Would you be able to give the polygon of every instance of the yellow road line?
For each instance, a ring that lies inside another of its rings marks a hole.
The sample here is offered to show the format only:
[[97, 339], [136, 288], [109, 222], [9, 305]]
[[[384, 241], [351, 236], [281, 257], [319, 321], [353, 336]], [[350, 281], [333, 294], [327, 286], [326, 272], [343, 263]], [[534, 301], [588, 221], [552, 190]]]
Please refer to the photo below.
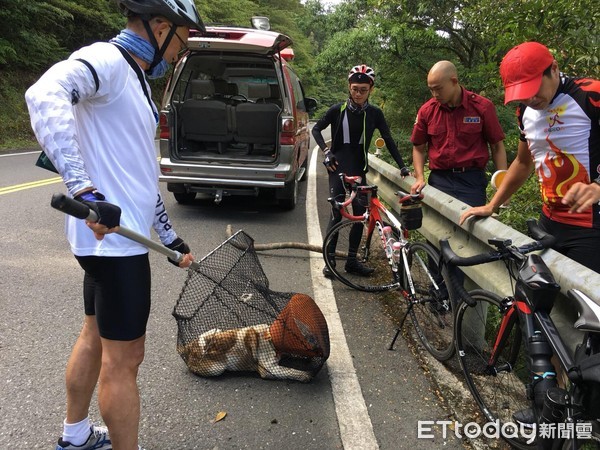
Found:
[[0, 189], [0, 195], [7, 194], [23, 190], [44, 186], [60, 182], [62, 182], [62, 177], [55, 177], [51, 178], [32, 182], [9, 186]]

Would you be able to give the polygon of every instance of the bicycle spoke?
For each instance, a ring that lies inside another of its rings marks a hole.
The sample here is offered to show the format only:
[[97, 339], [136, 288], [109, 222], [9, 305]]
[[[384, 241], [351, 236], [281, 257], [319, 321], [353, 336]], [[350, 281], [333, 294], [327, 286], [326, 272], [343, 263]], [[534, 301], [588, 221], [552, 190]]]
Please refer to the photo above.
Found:
[[409, 267], [409, 273], [404, 284], [405, 289], [410, 290], [410, 298], [413, 305], [411, 312], [411, 316], [417, 335], [427, 350], [437, 359], [441, 361], [449, 359], [454, 354], [454, 324], [453, 311], [451, 305], [451, 299], [444, 280], [444, 274], [440, 272], [437, 261], [439, 257], [435, 249], [426, 243], [411, 243], [406, 257]]
[[[323, 246], [323, 252], [327, 266], [334, 273], [335, 277], [348, 286], [361, 291], [374, 292], [396, 289], [400, 286], [397, 273], [393, 272], [388, 261], [380, 236], [375, 229], [369, 237], [368, 228], [363, 222], [344, 220], [332, 228], [325, 238]], [[357, 262], [360, 266], [373, 270], [371, 274], [366, 275], [351, 266]], [[400, 230], [392, 228], [392, 232], [397, 238], [400, 234]]]
[[[531, 404], [526, 395], [526, 386], [529, 381], [529, 372], [526, 365], [527, 355], [518, 325], [513, 326], [509, 336], [501, 349], [494, 349], [497, 335], [505, 310], [502, 304], [502, 299], [496, 295], [482, 290], [476, 290], [469, 293], [477, 302], [472, 308], [462, 301], [457, 307], [456, 328], [456, 345], [462, 370], [469, 389], [485, 417], [485, 422], [499, 421], [501, 425], [508, 422], [515, 423], [513, 416], [516, 412], [529, 408]], [[517, 448], [531, 448], [536, 446], [527, 444], [526, 439], [508, 438], [509, 442]]]

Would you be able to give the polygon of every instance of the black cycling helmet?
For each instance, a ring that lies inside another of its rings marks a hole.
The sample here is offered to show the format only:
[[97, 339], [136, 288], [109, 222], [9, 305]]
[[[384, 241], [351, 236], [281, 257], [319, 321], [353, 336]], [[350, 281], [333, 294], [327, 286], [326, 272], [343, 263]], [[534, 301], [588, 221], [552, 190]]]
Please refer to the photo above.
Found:
[[154, 16], [163, 16], [177, 26], [184, 26], [204, 31], [205, 29], [204, 25], [193, 0], [116, 0], [119, 7], [127, 16], [134, 15], [138, 15], [147, 20]]

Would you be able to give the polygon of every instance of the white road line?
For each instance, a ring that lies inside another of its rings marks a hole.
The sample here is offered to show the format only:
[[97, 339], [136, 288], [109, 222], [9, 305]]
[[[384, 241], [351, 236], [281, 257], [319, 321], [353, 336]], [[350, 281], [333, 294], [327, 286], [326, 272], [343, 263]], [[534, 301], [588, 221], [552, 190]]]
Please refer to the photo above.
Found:
[[[321, 255], [310, 252], [311, 274], [315, 299], [322, 311], [328, 324], [331, 347], [331, 352], [327, 363], [341, 438], [344, 450], [370, 450], [379, 448], [374, 434], [372, 425], [352, 360], [339, 315], [330, 280], [326, 279], [322, 274], [324, 263]], [[320, 152], [318, 148], [313, 151], [309, 167], [309, 171], [306, 206], [308, 242], [320, 244], [323, 240], [317, 211], [316, 180], [316, 160]]]
[[34, 154], [39, 154], [40, 152], [40, 150], [36, 150], [38, 151], [22, 152], [18, 153], [14, 153], [0, 154], [0, 158], [4, 157], [15, 156], [27, 155]]

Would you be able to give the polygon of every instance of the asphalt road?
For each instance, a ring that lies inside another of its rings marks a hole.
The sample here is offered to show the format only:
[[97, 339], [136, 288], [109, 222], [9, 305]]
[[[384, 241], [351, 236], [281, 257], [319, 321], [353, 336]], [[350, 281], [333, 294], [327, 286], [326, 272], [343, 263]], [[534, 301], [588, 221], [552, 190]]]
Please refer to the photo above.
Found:
[[[231, 374], [213, 378], [201, 378], [189, 372], [175, 350], [177, 327], [171, 313], [187, 274], [167, 263], [165, 256], [151, 254], [153, 277], [153, 304], [147, 335], [147, 353], [139, 375], [142, 406], [140, 442], [147, 450], [212, 449], [398, 449], [463, 448], [462, 442], [453, 438], [444, 439], [438, 431], [434, 438], [418, 439], [418, 421], [447, 419], [450, 415], [419, 355], [421, 350], [400, 339], [394, 352], [386, 350], [396, 326], [377, 295], [362, 294], [328, 282], [319, 275], [322, 264], [319, 255], [300, 250], [278, 250], [260, 253], [260, 260], [274, 290], [301, 292], [314, 296], [318, 303], [330, 297], [334, 303], [327, 306], [329, 315], [341, 324], [339, 329], [332, 324], [332, 359], [310, 384], [282, 381], [265, 381], [251, 374]], [[0, 449], [54, 449], [64, 417], [64, 367], [82, 322], [81, 288], [82, 272], [70, 253], [63, 232], [64, 218], [48, 205], [53, 192], [65, 192], [62, 183], [51, 173], [34, 167], [36, 153], [0, 154], [0, 395]], [[178, 205], [162, 185], [165, 203], [178, 234], [187, 241], [198, 259], [226, 240], [226, 225], [231, 224], [234, 230], [243, 229], [259, 243], [290, 241], [307, 242], [310, 234], [324, 230], [328, 214], [326, 175], [320, 163], [314, 164], [308, 182], [301, 184], [299, 206], [288, 213], [277, 208], [272, 200], [261, 198], [225, 198], [220, 205], [201, 199], [190, 205]], [[90, 418], [99, 422], [100, 415], [93, 405]], [[224, 420], [214, 421], [219, 411], [228, 413]], [[315, 197], [317, 206], [305, 202]]]

